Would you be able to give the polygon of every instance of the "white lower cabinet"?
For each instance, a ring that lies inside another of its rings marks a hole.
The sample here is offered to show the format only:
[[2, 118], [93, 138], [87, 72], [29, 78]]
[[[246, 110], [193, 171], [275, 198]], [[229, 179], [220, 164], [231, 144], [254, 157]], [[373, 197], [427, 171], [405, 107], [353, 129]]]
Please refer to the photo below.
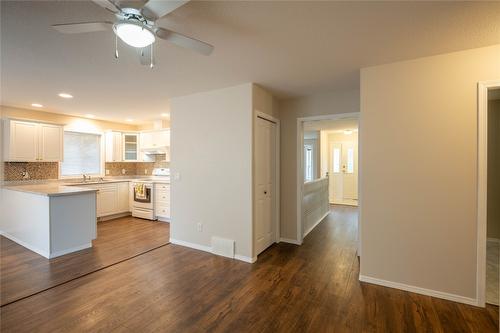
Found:
[[129, 182], [119, 182], [117, 183], [105, 184], [101, 184], [83, 185], [94, 188], [98, 190], [97, 195], [97, 200], [96, 205], [97, 209], [97, 217], [102, 217], [117, 214], [128, 212], [130, 211], [129, 192]]
[[129, 206], [129, 184], [128, 182], [125, 182], [121, 183], [117, 183], [118, 189], [118, 211], [123, 212], [127, 212], [131, 210]]
[[117, 186], [113, 186], [109, 187], [100, 188], [98, 192], [97, 199], [97, 215], [98, 217], [115, 214], [117, 211], [118, 204], [117, 199]]
[[154, 199], [155, 215], [157, 218], [161, 218], [169, 220], [171, 216], [170, 211], [170, 184], [158, 183], [154, 185]]

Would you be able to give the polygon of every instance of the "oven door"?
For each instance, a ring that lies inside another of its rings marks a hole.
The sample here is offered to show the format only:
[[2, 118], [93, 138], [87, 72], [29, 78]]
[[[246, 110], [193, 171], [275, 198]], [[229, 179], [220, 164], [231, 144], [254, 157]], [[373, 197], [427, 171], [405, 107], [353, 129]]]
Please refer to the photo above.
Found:
[[136, 190], [135, 184], [134, 183], [133, 190], [133, 207], [144, 208], [149, 209], [153, 209], [153, 189], [152, 185], [145, 185], [145, 196], [143, 197], [137, 195]]

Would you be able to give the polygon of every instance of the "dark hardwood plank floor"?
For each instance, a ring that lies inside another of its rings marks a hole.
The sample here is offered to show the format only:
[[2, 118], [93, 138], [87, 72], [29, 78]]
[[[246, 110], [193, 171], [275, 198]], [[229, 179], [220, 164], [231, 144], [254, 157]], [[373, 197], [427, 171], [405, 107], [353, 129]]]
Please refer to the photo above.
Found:
[[0, 237], [0, 290], [1, 306], [64, 282], [89, 273], [118, 262], [168, 243], [169, 239], [169, 224], [139, 219], [131, 217], [124, 217], [117, 219], [98, 223], [97, 231], [98, 237], [93, 242], [93, 247], [49, 260], [31, 251], [4, 237]]
[[283, 243], [274, 245], [260, 255], [257, 263], [253, 265], [174, 245], [168, 245], [6, 306], [0, 309], [2, 332], [320, 332], [498, 332], [498, 307], [490, 306], [484, 309], [383, 287], [358, 282], [359, 264], [356, 254], [357, 214], [353, 208], [336, 207], [330, 215], [308, 235], [301, 247]]

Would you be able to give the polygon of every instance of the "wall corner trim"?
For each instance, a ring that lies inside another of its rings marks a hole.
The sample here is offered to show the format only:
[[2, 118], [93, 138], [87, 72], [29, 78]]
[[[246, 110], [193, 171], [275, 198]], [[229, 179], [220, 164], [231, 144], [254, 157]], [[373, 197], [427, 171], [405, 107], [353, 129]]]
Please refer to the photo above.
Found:
[[371, 277], [359, 274], [359, 281], [382, 286], [397, 289], [424, 295], [461, 303], [475, 306], [479, 306], [477, 299], [470, 298], [458, 295], [442, 292], [424, 288], [408, 285], [401, 283], [384, 280]]
[[[170, 238], [170, 243], [181, 246], [187, 247], [198, 250], [210, 253], [215, 255], [217, 255], [212, 252], [212, 248], [210, 246], [200, 245], [202, 244], [193, 243], [181, 240]], [[236, 254], [235, 253], [234, 259], [248, 263], [254, 263], [257, 261], [257, 257], [249, 257]], [[227, 258], [230, 259], [232, 258]]]
[[330, 210], [328, 210], [323, 216], [318, 219], [310, 229], [305, 232], [303, 238], [304, 238], [313, 230], [330, 214]]
[[257, 261], [257, 257], [249, 257], [236, 254], [235, 253], [234, 259], [236, 259], [244, 262], [251, 263], [255, 263]]
[[279, 241], [280, 242], [288, 243], [298, 245], [302, 245], [302, 241], [301, 243], [299, 240], [284, 238], [280, 238]]

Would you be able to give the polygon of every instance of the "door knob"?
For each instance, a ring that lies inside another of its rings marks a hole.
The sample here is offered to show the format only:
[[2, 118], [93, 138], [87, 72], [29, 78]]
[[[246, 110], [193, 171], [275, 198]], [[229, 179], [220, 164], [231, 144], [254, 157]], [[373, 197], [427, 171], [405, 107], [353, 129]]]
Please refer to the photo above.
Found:
[[264, 191], [264, 194], [267, 194], [267, 191]]

